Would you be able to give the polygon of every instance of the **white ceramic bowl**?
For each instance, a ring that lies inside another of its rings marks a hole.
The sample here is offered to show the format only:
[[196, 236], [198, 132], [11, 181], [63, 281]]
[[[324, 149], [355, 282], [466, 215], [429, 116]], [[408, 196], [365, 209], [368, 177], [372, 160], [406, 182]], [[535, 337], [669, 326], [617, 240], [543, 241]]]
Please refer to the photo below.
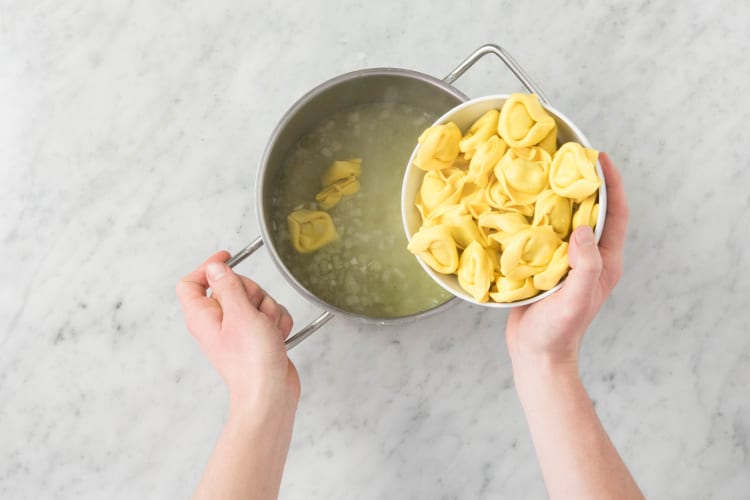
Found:
[[[421, 227], [421, 217], [415, 205], [415, 198], [421, 186], [423, 178], [426, 172], [414, 166], [413, 162], [419, 146], [417, 146], [410, 157], [403, 181], [401, 202], [402, 217], [408, 241]], [[453, 121], [464, 132], [479, 118], [490, 109], [500, 109], [510, 95], [491, 95], [470, 100], [455, 107], [439, 118], [433, 125], [441, 124]], [[437, 283], [454, 296], [479, 305], [495, 308], [508, 308], [526, 305], [541, 300], [561, 288], [563, 281], [553, 288], [530, 298], [510, 303], [478, 302], [459, 285], [457, 277], [436, 272], [421, 259], [417, 257], [422, 267], [432, 278]], [[556, 120], [558, 128], [558, 146], [566, 142], [575, 141], [588, 148], [593, 148], [588, 140], [576, 125], [559, 111], [548, 105], [542, 104], [546, 111]], [[597, 160], [597, 171], [602, 181], [599, 191], [599, 213], [594, 233], [596, 241], [600, 240], [605, 220], [607, 205], [606, 184], [600, 164]]]

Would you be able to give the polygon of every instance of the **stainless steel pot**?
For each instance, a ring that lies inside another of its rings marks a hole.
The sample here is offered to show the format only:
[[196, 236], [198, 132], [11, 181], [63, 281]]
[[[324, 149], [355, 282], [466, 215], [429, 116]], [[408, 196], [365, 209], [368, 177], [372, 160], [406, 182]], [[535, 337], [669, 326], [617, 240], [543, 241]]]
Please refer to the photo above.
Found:
[[284, 115], [272, 134], [258, 170], [256, 199], [261, 235], [226, 262], [232, 268], [253, 253], [265, 243], [274, 263], [287, 281], [304, 296], [326, 311], [309, 324], [291, 336], [286, 342], [287, 349], [291, 349], [323, 325], [336, 314], [364, 322], [380, 324], [400, 324], [418, 319], [441, 310], [455, 299], [426, 311], [407, 316], [389, 319], [368, 317], [351, 313], [322, 300], [300, 283], [290, 271], [281, 258], [269, 231], [271, 224], [271, 201], [276, 181], [291, 149], [297, 141], [330, 114], [357, 105], [387, 100], [407, 104], [440, 115], [469, 98], [450, 85], [479, 59], [487, 54], [496, 54], [516, 76], [530, 92], [536, 93], [542, 101], [547, 102], [543, 94], [508, 53], [499, 46], [490, 44], [480, 47], [442, 80], [412, 70], [391, 68], [366, 69], [345, 74], [327, 81], [310, 91], [297, 101]]

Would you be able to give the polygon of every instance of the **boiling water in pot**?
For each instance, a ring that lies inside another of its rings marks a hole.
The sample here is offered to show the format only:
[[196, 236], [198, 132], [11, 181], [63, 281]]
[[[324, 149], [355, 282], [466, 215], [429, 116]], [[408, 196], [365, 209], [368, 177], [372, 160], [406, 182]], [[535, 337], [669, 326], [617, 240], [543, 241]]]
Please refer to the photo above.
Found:
[[[375, 318], [390, 318], [410, 315], [430, 309], [447, 301], [451, 296], [430, 279], [406, 248], [407, 242], [401, 221], [400, 204], [401, 185], [406, 164], [421, 132], [435, 120], [436, 116], [403, 104], [386, 102], [358, 106], [332, 115], [300, 140], [289, 156], [272, 200], [272, 219], [271, 230], [280, 256], [291, 272], [307, 289], [326, 302], [350, 312]], [[344, 160], [351, 158], [362, 158], [361, 191], [345, 198], [329, 211], [340, 238], [311, 254], [297, 254], [291, 243], [286, 219], [288, 214], [299, 208], [317, 209], [314, 196], [321, 190], [321, 175], [334, 160]]]

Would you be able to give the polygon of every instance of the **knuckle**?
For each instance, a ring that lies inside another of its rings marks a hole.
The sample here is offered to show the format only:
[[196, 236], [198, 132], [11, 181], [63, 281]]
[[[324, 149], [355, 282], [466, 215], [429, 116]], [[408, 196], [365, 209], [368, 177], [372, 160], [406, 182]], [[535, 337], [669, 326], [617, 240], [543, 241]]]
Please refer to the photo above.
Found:
[[564, 301], [562, 305], [559, 310], [559, 320], [563, 325], [567, 325], [572, 323], [576, 321], [580, 314], [580, 309], [578, 306], [578, 304], [568, 300], [569, 301]]
[[243, 277], [242, 282], [245, 292], [248, 298], [254, 307], [259, 307], [262, 302], [264, 298], [265, 293], [259, 285], [253, 281], [247, 278]]
[[233, 293], [236, 293], [241, 290], [243, 286], [241, 281], [237, 275], [233, 273], [229, 273], [224, 280], [223, 284], [225, 288]]
[[267, 313], [275, 318], [279, 318], [281, 314], [281, 310], [278, 304], [270, 295], [266, 295], [264, 302]]
[[590, 257], [592, 258], [580, 259], [578, 260], [575, 270], [581, 272], [582, 274], [593, 275], [600, 273], [602, 268], [602, 263], [600, 258]]
[[261, 287], [254, 281], [243, 277], [242, 279], [244, 283], [245, 287], [248, 292], [248, 294], [256, 294], [262, 291]]

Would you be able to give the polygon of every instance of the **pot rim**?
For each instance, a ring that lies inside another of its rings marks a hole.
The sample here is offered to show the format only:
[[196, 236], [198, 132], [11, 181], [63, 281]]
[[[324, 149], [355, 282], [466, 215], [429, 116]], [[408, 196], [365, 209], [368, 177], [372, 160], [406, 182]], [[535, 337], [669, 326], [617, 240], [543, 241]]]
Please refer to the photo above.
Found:
[[298, 293], [326, 311], [367, 324], [384, 325], [393, 325], [409, 323], [433, 315], [458, 302], [457, 297], [452, 296], [442, 303], [424, 311], [404, 316], [394, 317], [375, 317], [358, 314], [342, 309], [323, 300], [302, 285], [284, 263], [276, 248], [265, 222], [265, 210], [263, 204], [263, 184], [268, 168], [268, 162], [275, 145], [286, 128], [300, 110], [319, 95], [331, 88], [354, 79], [388, 75], [408, 77], [439, 88], [455, 97], [462, 103], [469, 100], [468, 96], [443, 80], [427, 74], [408, 69], [389, 67], [380, 67], [357, 70], [342, 74], [325, 81], [303, 94], [284, 114], [275, 127], [265, 147], [256, 175], [256, 216], [262, 239], [266, 245], [272, 261], [282, 275]]

